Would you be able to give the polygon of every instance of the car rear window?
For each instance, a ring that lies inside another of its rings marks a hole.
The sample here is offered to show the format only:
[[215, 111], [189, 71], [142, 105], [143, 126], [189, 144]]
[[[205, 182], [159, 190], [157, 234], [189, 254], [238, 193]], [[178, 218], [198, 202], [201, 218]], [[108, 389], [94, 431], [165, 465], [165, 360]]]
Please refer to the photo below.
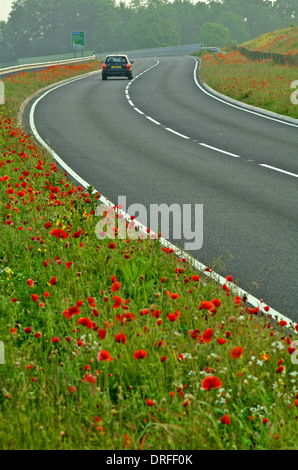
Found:
[[108, 57], [106, 61], [106, 63], [111, 63], [124, 64], [122, 63], [126, 64], [127, 62], [126, 58], [124, 57]]

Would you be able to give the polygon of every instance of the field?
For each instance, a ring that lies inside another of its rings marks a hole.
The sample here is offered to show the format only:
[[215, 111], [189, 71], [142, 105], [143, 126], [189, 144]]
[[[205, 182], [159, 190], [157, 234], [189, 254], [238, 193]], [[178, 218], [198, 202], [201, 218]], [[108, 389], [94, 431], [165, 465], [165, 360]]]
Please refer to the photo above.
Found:
[[[183, 256], [177, 258], [173, 251], [136, 230], [133, 221], [126, 221], [127, 239], [119, 239], [115, 228], [115, 238], [97, 237], [95, 231], [99, 218], [95, 215], [100, 193], [74, 185], [55, 163], [14, 121], [20, 103], [41, 86], [62, 78], [61, 69], [57, 67], [41, 74], [35, 73], [6, 80], [7, 102], [0, 112], [0, 222], [0, 338], [5, 348], [5, 363], [0, 366], [0, 449], [105, 449], [109, 450], [266, 449], [297, 449], [298, 389], [297, 351], [293, 345], [298, 326], [283, 321], [275, 327], [269, 308], [250, 308], [245, 299], [237, 296], [233, 279], [228, 274], [223, 288], [208, 276], [217, 266], [216, 262], [205, 271], [196, 273]], [[110, 209], [105, 216], [113, 221], [116, 209]], [[65, 77], [81, 73], [63, 68]]]
[[293, 103], [291, 97], [294, 91], [291, 87], [292, 82], [298, 79], [298, 70], [297, 66], [292, 66], [275, 64], [270, 58], [264, 61], [253, 61], [248, 59], [237, 51], [230, 51], [225, 54], [221, 53], [212, 54], [208, 53], [201, 54], [201, 67], [199, 73], [201, 80], [217, 91], [232, 98], [257, 107], [263, 108], [276, 113], [298, 119], [298, 109], [297, 104]]
[[242, 45], [250, 50], [254, 50], [266, 52], [271, 52], [283, 54], [298, 54], [298, 26], [292, 26], [287, 28], [278, 30], [265, 34], [247, 42]]

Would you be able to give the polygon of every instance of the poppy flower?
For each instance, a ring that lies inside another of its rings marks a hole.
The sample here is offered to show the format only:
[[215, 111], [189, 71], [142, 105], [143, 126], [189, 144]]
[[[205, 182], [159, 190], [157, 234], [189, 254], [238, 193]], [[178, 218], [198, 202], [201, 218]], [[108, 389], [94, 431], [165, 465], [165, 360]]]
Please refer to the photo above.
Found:
[[193, 281], [196, 282], [200, 280], [200, 277], [197, 275], [193, 275], [192, 278]]
[[98, 331], [98, 335], [102, 340], [105, 339], [106, 335], [106, 330], [104, 329], [99, 329]]
[[77, 325], [81, 325], [85, 326], [90, 329], [93, 328], [93, 323], [89, 318], [83, 317], [78, 320]]
[[66, 262], [65, 264], [68, 270], [70, 268], [73, 263], [71, 262]]
[[34, 283], [35, 282], [31, 279], [27, 279], [27, 282], [28, 286], [33, 287]]
[[58, 343], [60, 341], [59, 337], [54, 337], [51, 339], [51, 343]]
[[208, 376], [204, 378], [201, 384], [201, 385], [204, 390], [210, 390], [213, 388], [221, 388], [222, 384], [221, 380], [215, 376]]
[[156, 402], [151, 400], [152, 399], [147, 398], [146, 401], [147, 406], [153, 406], [157, 403]]
[[109, 362], [114, 360], [115, 359], [111, 357], [109, 352], [105, 350], [102, 350], [99, 352], [97, 357], [99, 361], [104, 361]]
[[56, 277], [55, 276], [49, 281], [50, 285], [56, 285], [57, 281]]
[[127, 339], [125, 334], [123, 333], [119, 333], [121, 334], [116, 334], [115, 337], [116, 342], [120, 343], [124, 345], [126, 343]]
[[233, 348], [230, 352], [230, 356], [231, 355], [233, 359], [237, 359], [237, 358], [241, 357], [241, 356], [243, 352], [243, 348], [241, 346]]
[[230, 425], [231, 421], [230, 422], [230, 418], [228, 414], [224, 414], [226, 415], [222, 416], [221, 421], [223, 424]]
[[177, 320], [177, 315], [174, 313], [170, 313], [172, 314], [168, 314], [167, 317], [169, 321], [174, 322]]
[[217, 338], [217, 340], [218, 344], [222, 345], [226, 343], [228, 341], [226, 340], [221, 338]]
[[135, 359], [142, 359], [147, 357], [147, 352], [144, 350], [138, 350], [134, 352], [133, 357]]
[[24, 332], [27, 334], [31, 332], [32, 331], [32, 327], [26, 327], [25, 329], [24, 327]]
[[212, 328], [207, 329], [204, 333], [203, 332], [202, 338], [205, 343], [210, 343], [211, 341], [211, 337], [212, 339], [213, 332]]
[[166, 361], [167, 359], [167, 357], [166, 356], [162, 356], [161, 359], [161, 361], [162, 363]]
[[212, 302], [208, 301], [201, 301], [201, 303], [199, 307], [199, 310], [205, 309], [210, 310], [214, 309], [214, 304]]
[[120, 288], [120, 283], [117, 281], [113, 283], [111, 287], [111, 291], [114, 292], [118, 291]]
[[179, 295], [175, 293], [174, 294], [170, 294], [170, 298], [175, 300], [175, 299], [179, 298]]
[[123, 302], [123, 300], [118, 296], [113, 296], [113, 299], [115, 303], [114, 303], [113, 307], [114, 309], [118, 309], [121, 305]]
[[58, 228], [54, 228], [54, 229], [49, 232], [49, 233], [59, 239], [67, 239], [68, 237], [68, 233], [62, 229]]
[[37, 302], [39, 298], [38, 299], [38, 295], [34, 294], [32, 294], [31, 297], [34, 302]]

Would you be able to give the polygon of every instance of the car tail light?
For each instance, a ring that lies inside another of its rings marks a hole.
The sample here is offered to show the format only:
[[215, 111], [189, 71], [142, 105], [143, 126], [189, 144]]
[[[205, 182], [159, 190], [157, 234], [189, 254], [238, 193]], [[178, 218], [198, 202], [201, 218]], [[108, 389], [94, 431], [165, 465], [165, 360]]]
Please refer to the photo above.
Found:
[[128, 63], [126, 65], [126, 69], [130, 69], [131, 65], [132, 64]]
[[105, 62], [102, 67], [103, 69], [107, 69], [107, 66]]

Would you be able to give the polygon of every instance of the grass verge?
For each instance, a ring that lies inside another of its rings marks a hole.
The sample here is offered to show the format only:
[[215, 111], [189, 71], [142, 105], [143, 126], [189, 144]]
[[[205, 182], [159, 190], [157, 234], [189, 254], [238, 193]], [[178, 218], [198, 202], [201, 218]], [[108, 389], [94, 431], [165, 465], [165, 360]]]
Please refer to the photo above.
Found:
[[237, 51], [230, 51], [225, 54], [219, 53], [214, 54], [208, 53], [199, 53], [198, 56], [201, 56], [201, 66], [199, 73], [201, 80], [217, 91], [232, 98], [253, 106], [263, 108], [276, 113], [298, 119], [298, 106], [292, 102], [291, 97], [294, 90], [291, 87], [292, 82], [297, 79], [297, 67], [274, 64], [271, 60], [261, 61], [252, 61], [243, 56]]

